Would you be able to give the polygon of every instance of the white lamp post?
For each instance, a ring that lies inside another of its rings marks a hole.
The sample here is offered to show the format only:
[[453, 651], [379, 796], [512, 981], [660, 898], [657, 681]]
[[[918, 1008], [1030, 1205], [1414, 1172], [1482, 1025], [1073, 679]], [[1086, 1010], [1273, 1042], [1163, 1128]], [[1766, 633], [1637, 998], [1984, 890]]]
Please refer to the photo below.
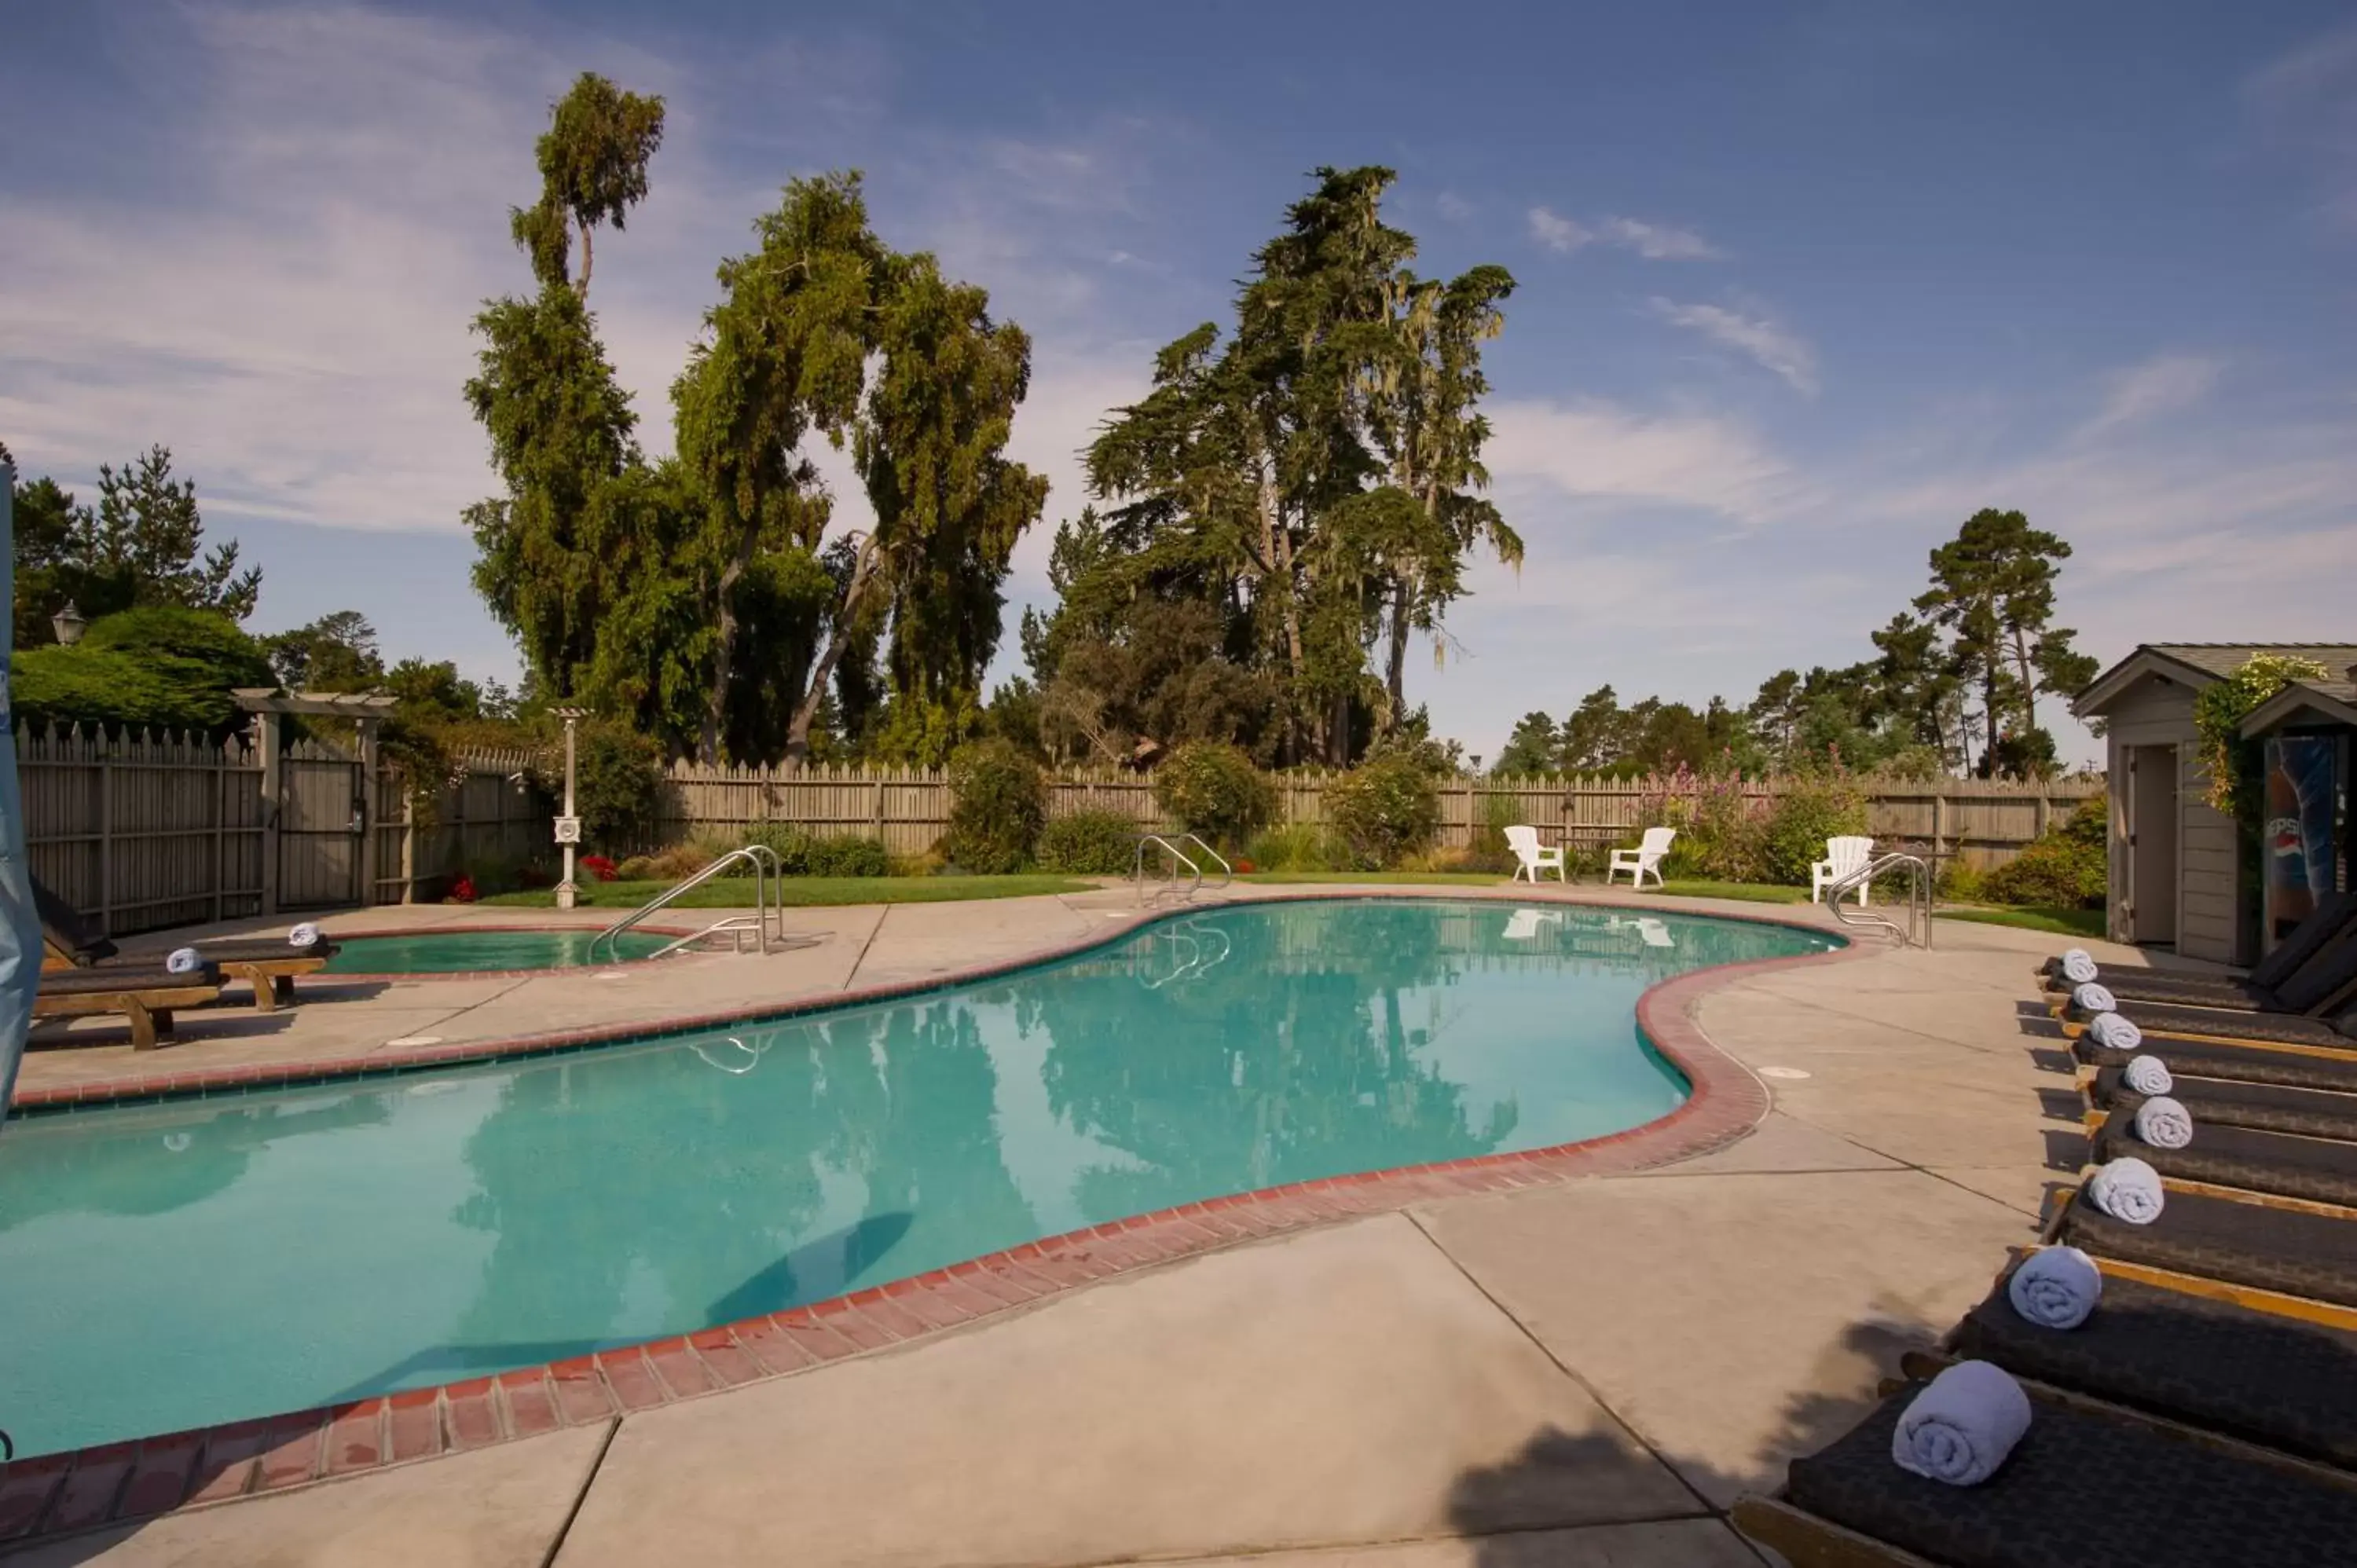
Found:
[[577, 721], [587, 715], [587, 710], [568, 706], [553, 710], [564, 722], [565, 752], [564, 809], [555, 824], [555, 837], [563, 851], [563, 876], [556, 889], [556, 907], [569, 910], [576, 906], [578, 889], [575, 880], [575, 857], [580, 839], [580, 820], [576, 814], [576, 727]]

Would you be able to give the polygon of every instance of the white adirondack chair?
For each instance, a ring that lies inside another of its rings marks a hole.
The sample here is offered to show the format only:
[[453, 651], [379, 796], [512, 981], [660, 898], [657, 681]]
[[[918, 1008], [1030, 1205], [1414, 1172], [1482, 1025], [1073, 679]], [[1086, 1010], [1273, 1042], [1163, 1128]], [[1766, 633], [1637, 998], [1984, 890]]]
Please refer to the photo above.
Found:
[[1641, 918], [1634, 922], [1641, 942], [1648, 947], [1668, 949], [1674, 949], [1674, 941], [1664, 921], [1652, 918]]
[[[1812, 903], [1821, 902], [1824, 889], [1864, 868], [1873, 858], [1874, 841], [1871, 837], [1857, 835], [1830, 836], [1826, 842], [1827, 856], [1812, 867]], [[1868, 904], [1868, 885], [1861, 884], [1855, 889], [1858, 905], [1863, 908]]]
[[1541, 847], [1538, 830], [1533, 825], [1513, 825], [1504, 829], [1504, 837], [1519, 862], [1513, 879], [1523, 879], [1525, 875], [1535, 885], [1543, 869], [1556, 870], [1559, 881], [1567, 881], [1564, 848], [1558, 846], [1551, 850]]
[[1651, 875], [1658, 886], [1663, 883], [1658, 866], [1668, 853], [1675, 836], [1675, 831], [1664, 826], [1645, 829], [1637, 850], [1614, 850], [1608, 865], [1607, 886], [1610, 886], [1618, 874], [1626, 870], [1632, 875], [1632, 886], [1641, 888], [1645, 875]]

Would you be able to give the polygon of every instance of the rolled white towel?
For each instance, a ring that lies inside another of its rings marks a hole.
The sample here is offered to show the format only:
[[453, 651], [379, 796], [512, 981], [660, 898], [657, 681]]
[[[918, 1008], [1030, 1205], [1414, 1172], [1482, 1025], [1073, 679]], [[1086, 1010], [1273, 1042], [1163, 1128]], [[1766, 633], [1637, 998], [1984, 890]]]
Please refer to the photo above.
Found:
[[1901, 1469], [1955, 1487], [1979, 1485], [1996, 1473], [2031, 1424], [2030, 1402], [2012, 1377], [1990, 1362], [1967, 1360], [1944, 1369], [1905, 1409], [1894, 1432], [1892, 1457]]
[[321, 940], [322, 932], [316, 923], [305, 922], [295, 926], [288, 931], [288, 943], [295, 948], [306, 948], [317, 945]]
[[2135, 1112], [2134, 1124], [2138, 1139], [2157, 1148], [2176, 1149], [2185, 1147], [2192, 1141], [2194, 1131], [2193, 1119], [2181, 1102], [2164, 1095], [2155, 1095], [2144, 1101]]
[[2166, 1202], [2160, 1177], [2150, 1165], [2132, 1156], [2122, 1156], [2100, 1165], [2085, 1184], [2090, 1200], [2103, 1212], [2125, 1222], [2139, 1225], [2150, 1224], [2160, 1216]]
[[2066, 951], [2061, 957], [2061, 968], [2063, 977], [2075, 986], [2097, 981], [2099, 970], [2094, 959], [2085, 950], [2075, 948]]
[[191, 947], [183, 947], [172, 950], [166, 958], [164, 966], [168, 973], [182, 974], [196, 972], [203, 967], [205, 961], [199, 950]]
[[2115, 1012], [2099, 1013], [2087, 1022], [2087, 1032], [2099, 1047], [2109, 1050], [2134, 1051], [2140, 1046], [2142, 1039], [2140, 1028], [2132, 1021]]
[[2143, 1095], [2149, 1096], [2168, 1095], [2173, 1090], [2173, 1077], [2160, 1058], [2148, 1054], [2140, 1054], [2131, 1059], [2125, 1069], [2124, 1079], [2127, 1087]]
[[2102, 1275], [2090, 1257], [2078, 1248], [2050, 1245], [2033, 1252], [2016, 1269], [2007, 1283], [2007, 1298], [2018, 1316], [2040, 1326], [2061, 1330], [2073, 1329], [2084, 1322], [2098, 1305], [2102, 1293]]
[[2107, 988], [2099, 983], [2091, 982], [2078, 984], [2072, 993], [2072, 1000], [2083, 1011], [2094, 1014], [2111, 1013], [2116, 1010], [2116, 1001]]

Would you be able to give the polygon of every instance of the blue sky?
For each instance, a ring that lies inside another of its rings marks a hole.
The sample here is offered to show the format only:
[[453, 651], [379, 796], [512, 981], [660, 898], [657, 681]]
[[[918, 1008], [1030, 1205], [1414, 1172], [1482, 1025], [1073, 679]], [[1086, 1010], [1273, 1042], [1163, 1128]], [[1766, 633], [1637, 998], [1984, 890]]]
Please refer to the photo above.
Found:
[[2106, 660], [2147, 639], [2347, 639], [2357, 510], [2357, 21], [2335, 5], [1424, 6], [773, 4], [317, 5], [93, 3], [7, 6], [0, 102], [0, 430], [27, 468], [87, 489], [99, 464], [162, 440], [199, 484], [209, 524], [267, 567], [260, 630], [349, 606], [370, 615], [388, 648], [511, 679], [515, 656], [470, 593], [458, 511], [493, 485], [460, 397], [476, 303], [526, 282], [504, 215], [535, 189], [530, 149], [549, 102], [582, 68], [670, 100], [670, 132], [630, 231], [600, 240], [592, 302], [656, 451], [670, 442], [664, 391], [713, 293], [712, 268], [793, 173], [859, 166], [887, 238], [934, 250], [1035, 336], [1035, 381], [1016, 446], [1054, 480], [1048, 521], [1017, 554], [1017, 602], [1042, 597], [1048, 533], [1082, 501], [1075, 454], [1106, 409], [1138, 393], [1154, 347], [1225, 309], [1232, 283], [1316, 164], [1397, 166], [1396, 220], [1422, 237], [1426, 271], [1500, 261], [1521, 281], [1491, 363], [1496, 495], [1530, 547], [1521, 573], [1483, 568], [1440, 662], [1418, 656], [1409, 679], [1444, 731], [1491, 755], [1523, 710], [1567, 711], [1588, 688], [1741, 699], [1780, 666], [1849, 662], [1921, 584], [1927, 550], [1980, 505], [2020, 507], [2078, 547], [2062, 582], [2063, 616]]

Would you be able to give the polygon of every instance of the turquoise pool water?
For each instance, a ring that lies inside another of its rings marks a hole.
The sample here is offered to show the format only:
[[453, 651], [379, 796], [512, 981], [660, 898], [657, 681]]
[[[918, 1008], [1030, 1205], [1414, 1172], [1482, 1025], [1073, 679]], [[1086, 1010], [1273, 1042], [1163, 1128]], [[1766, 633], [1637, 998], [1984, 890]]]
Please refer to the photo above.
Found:
[[[508, 930], [482, 928], [464, 931], [339, 939], [339, 950], [323, 972], [372, 974], [461, 972], [569, 967], [590, 963], [589, 945], [598, 933], [593, 929], [558, 930]], [[669, 936], [633, 931], [597, 946], [597, 962], [648, 958], [674, 939]]]
[[1005, 980], [794, 1020], [436, 1074], [20, 1119], [0, 1133], [0, 1420], [27, 1455], [303, 1408], [582, 1353], [823, 1298], [1071, 1229], [1195, 1199], [1318, 1176], [1559, 1144], [1652, 1121], [1681, 1101], [1684, 1081], [1639, 1038], [1632, 1006], [1646, 985], [1685, 968], [1829, 948], [1831, 941], [1790, 929], [1700, 918], [1476, 903], [1351, 901], [1207, 910]]

